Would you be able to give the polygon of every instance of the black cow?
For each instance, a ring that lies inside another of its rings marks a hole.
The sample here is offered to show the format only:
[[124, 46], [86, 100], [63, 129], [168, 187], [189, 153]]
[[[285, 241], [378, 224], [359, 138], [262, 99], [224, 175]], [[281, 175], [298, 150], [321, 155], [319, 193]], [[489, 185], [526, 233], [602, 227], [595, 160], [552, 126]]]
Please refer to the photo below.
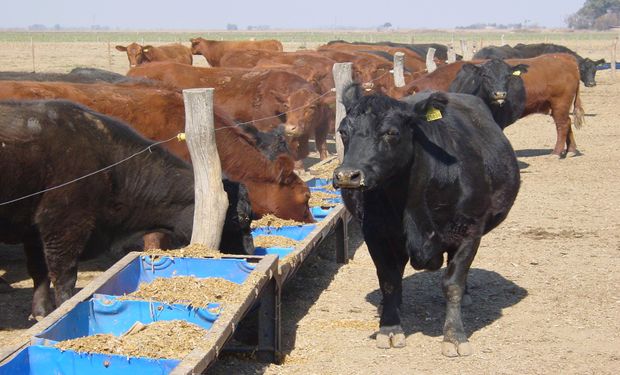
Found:
[[[53, 308], [49, 285], [51, 279], [55, 288], [55, 301], [57, 306], [72, 296], [77, 276], [77, 265], [79, 256], [88, 257], [108, 250], [112, 244], [135, 238], [147, 232], [161, 231], [168, 234], [174, 243], [180, 245], [188, 243], [192, 232], [194, 201], [193, 173], [190, 165], [139, 135], [129, 127], [116, 120], [68, 101], [52, 100], [44, 101], [0, 102], [0, 173], [3, 177], [0, 186], [0, 242], [23, 243], [26, 254], [28, 271], [34, 282], [32, 312], [34, 317], [46, 316]], [[227, 215], [222, 243], [228, 246], [242, 246], [250, 252], [254, 249], [249, 228], [251, 213], [246, 192], [236, 184], [225, 183], [234, 212]], [[149, 152], [143, 152], [111, 168], [106, 167], [148, 148]], [[50, 189], [96, 171], [100, 172], [55, 189]], [[9, 203], [11, 201], [37, 192], [29, 198]], [[236, 238], [242, 233], [247, 233], [249, 240]]]
[[[432, 47], [436, 50], [434, 56], [435, 57], [441, 60], [446, 61], [448, 57], [447, 55], [448, 47], [444, 45], [436, 43], [420, 43], [416, 44], [404, 43], [400, 43], [387, 41], [375, 42], [349, 42], [342, 40], [334, 40], [327, 43], [327, 45], [337, 43], [345, 43], [361, 45], [382, 45], [391, 47], [406, 48], [419, 55], [420, 57], [425, 58], [428, 52], [428, 49]], [[457, 60], [462, 60], [462, 55], [455, 54]]]
[[488, 46], [481, 49], [473, 55], [473, 60], [490, 59], [502, 59], [519, 58], [523, 58], [522, 53], [509, 45], [504, 45], [502, 46]]
[[493, 59], [481, 64], [465, 63], [450, 86], [449, 91], [459, 93], [470, 94], [480, 97], [490, 109], [494, 119], [502, 129], [515, 122], [522, 116], [526, 103], [526, 90], [521, 75], [527, 72], [528, 65], [522, 64], [512, 66], [499, 59]]
[[162, 86], [161, 82], [142, 78], [129, 77], [113, 72], [97, 68], [81, 67], [73, 68], [69, 73], [50, 73], [18, 72], [0, 71], [0, 80], [5, 81], [26, 81], [49, 82], [93, 83], [101, 83], [105, 82], [114, 84], [137, 83], [158, 86]]
[[260, 151], [271, 160], [276, 160], [277, 157], [282, 154], [290, 155], [291, 154], [286, 141], [285, 127], [282, 124], [267, 132], [261, 131], [251, 124], [247, 123], [243, 123], [238, 125], [245, 133], [251, 137]]
[[461, 321], [461, 301], [466, 288], [467, 274], [482, 237], [505, 219], [516, 197], [519, 187], [519, 172], [514, 151], [482, 100], [471, 95], [447, 93], [421, 93], [400, 101], [378, 94], [362, 97], [360, 88], [354, 85], [346, 89], [342, 99], [348, 114], [338, 127], [344, 143], [344, 161], [334, 172], [334, 185], [341, 188], [344, 201], [348, 210], [361, 221], [364, 238], [376, 268], [383, 299], [377, 346], [383, 348], [406, 346], [398, 309], [402, 302], [402, 276], [408, 260], [415, 269], [437, 270], [441, 267], [447, 252], [447, 269], [441, 282], [447, 305], [442, 352], [446, 356], [469, 355], [472, 351]]
[[522, 58], [530, 58], [542, 55], [543, 54], [564, 53], [568, 53], [576, 57], [579, 68], [581, 81], [585, 84], [586, 87], [591, 87], [596, 86], [595, 76], [597, 71], [596, 66], [606, 63], [604, 59], [594, 61], [589, 58], [584, 58], [582, 57], [572, 50], [564, 46], [546, 43], [540, 43], [536, 44], [518, 44], [514, 46], [514, 49], [520, 52]]

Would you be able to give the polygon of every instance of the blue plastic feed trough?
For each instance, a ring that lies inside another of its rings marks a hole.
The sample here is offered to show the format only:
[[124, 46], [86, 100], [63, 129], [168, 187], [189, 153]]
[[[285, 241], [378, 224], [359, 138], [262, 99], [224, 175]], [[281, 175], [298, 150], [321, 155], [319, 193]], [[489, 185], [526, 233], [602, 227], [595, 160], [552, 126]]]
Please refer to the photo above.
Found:
[[[596, 66], [597, 70], [602, 70], [611, 69], [611, 63], [606, 63], [599, 65], [597, 67]], [[620, 63], [618, 62], [616, 62], [616, 69], [620, 69]]]
[[332, 179], [318, 178], [313, 178], [306, 183], [309, 188], [314, 188], [321, 187], [327, 185], [331, 185], [332, 183]]
[[64, 351], [51, 347], [33, 345], [24, 349], [9, 362], [0, 367], [0, 375], [14, 375], [18, 374], [39, 375], [59, 374], [68, 375], [81, 375], [85, 374], [92, 375], [133, 374], [168, 374], [179, 364], [180, 360], [168, 359], [154, 359], [103, 354], [96, 354], [78, 353], [70, 350]]
[[311, 213], [314, 219], [318, 221], [319, 221], [325, 218], [333, 209], [333, 207], [323, 208], [324, 207], [320, 207], [316, 206], [318, 207], [311, 207]]
[[284, 226], [279, 228], [273, 227], [261, 227], [253, 229], [252, 232], [253, 237], [256, 237], [260, 235], [275, 235], [287, 237], [294, 240], [299, 241], [303, 240], [306, 236], [316, 228], [316, 224], [307, 224], [309, 225], [289, 226]]
[[294, 247], [269, 247], [271, 248], [256, 247], [254, 255], [265, 256], [263, 255], [272, 254], [278, 255], [281, 259], [288, 255], [294, 251]]
[[82, 302], [48, 328], [34, 337], [33, 343], [52, 346], [61, 341], [98, 334], [109, 334], [120, 336], [131, 328], [134, 323], [140, 322], [146, 325], [158, 321], [183, 320], [198, 325], [206, 330], [210, 329], [219, 315], [209, 312], [216, 311], [220, 305], [213, 303], [204, 308], [193, 308], [186, 305], [172, 305], [156, 302], [125, 300], [118, 300], [114, 297], [96, 294], [94, 299]]
[[217, 277], [240, 284], [244, 282], [255, 266], [242, 259], [229, 259], [161, 257], [154, 259], [149, 256], [140, 256], [112, 277], [99, 288], [95, 293], [120, 296], [136, 291], [141, 283], [149, 283], [159, 277], [169, 278], [180, 276], [193, 276], [199, 278]]

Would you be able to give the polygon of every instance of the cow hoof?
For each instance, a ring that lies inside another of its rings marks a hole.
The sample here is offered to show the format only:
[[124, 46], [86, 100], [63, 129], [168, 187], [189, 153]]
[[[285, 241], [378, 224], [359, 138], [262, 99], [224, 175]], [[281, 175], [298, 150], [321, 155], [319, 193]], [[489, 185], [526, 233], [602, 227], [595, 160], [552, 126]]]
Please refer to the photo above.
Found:
[[377, 348], [388, 349], [392, 347], [397, 348], [402, 348], [406, 346], [406, 339], [403, 331], [401, 325], [396, 325], [394, 326], [387, 326], [381, 327], [379, 332], [376, 337], [376, 344]]
[[566, 157], [568, 158], [577, 157], [583, 155], [577, 150], [573, 151], [571, 151], [567, 152]]
[[390, 339], [389, 335], [378, 333], [376, 337], [376, 347], [380, 349], [390, 349], [391, 347]]
[[406, 345], [406, 338], [404, 334], [405, 333], [398, 333], [393, 335], [390, 339], [391, 343], [391, 346], [395, 348], [404, 348]]
[[28, 318], [29, 321], [35, 322], [39, 322], [44, 319], [44, 316], [38, 315], [36, 315], [30, 314]]
[[469, 342], [463, 342], [456, 345], [451, 342], [444, 341], [442, 344], [442, 354], [447, 357], [470, 356], [473, 352], [473, 348]]
[[470, 294], [464, 294], [462, 297], [461, 302], [461, 306], [465, 307], [468, 306], [472, 305], [473, 302]]

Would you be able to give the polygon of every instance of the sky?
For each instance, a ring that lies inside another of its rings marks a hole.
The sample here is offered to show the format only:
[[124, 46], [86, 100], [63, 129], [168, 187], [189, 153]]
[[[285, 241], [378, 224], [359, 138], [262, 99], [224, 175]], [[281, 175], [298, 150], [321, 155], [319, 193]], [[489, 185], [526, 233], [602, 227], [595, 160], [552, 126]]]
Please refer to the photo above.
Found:
[[519, 0], [515, 1], [499, 0], [465, 0], [459, 1], [429, 0], [423, 1], [409, 0], [373, 1], [327, 0], [263, 0], [245, 1], [223, 0], [214, 1], [202, 0], [51, 0], [4, 0], [0, 14], [0, 28], [26, 27], [33, 24], [42, 24], [48, 26], [59, 24], [64, 27], [89, 27], [93, 25], [109, 26], [114, 29], [167, 30], [225, 29], [227, 24], [236, 24], [241, 31], [251, 25], [269, 25], [271, 29], [301, 29], [347, 27], [372, 28], [388, 22], [396, 28], [414, 28], [419, 29], [450, 28], [478, 23], [490, 23], [507, 24], [517, 23], [536, 24], [547, 27], [565, 27], [564, 19], [582, 7], [585, 0]]

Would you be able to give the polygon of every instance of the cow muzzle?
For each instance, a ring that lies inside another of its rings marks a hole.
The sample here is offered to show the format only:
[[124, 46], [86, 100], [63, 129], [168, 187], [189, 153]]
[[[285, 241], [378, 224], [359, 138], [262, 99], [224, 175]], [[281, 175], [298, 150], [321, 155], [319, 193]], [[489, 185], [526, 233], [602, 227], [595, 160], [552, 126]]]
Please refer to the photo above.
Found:
[[348, 168], [338, 168], [334, 171], [333, 180], [333, 185], [338, 188], [359, 188], [364, 186], [364, 175], [362, 171], [358, 169]]
[[493, 102], [501, 106], [505, 103], [505, 100], [507, 96], [507, 93], [504, 91], [500, 91], [496, 92], [493, 92], [492, 96]]

